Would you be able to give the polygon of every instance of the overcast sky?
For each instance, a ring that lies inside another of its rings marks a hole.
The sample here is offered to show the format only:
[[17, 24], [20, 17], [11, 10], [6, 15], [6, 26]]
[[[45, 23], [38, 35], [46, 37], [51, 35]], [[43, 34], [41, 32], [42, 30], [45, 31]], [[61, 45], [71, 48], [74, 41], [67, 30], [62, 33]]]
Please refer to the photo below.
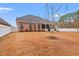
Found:
[[[40, 3], [42, 4], [36, 3], [38, 4], [34, 3], [36, 4], [31, 3], [33, 4], [29, 3], [30, 4], [24, 3], [26, 4], [22, 3], [0, 3], [0, 17], [2, 18], [9, 23], [14, 26], [16, 26], [16, 17], [18, 17], [26, 15], [34, 15], [39, 16], [45, 18], [47, 18], [46, 13], [47, 15], [46, 11], [46, 7], [45, 9], [46, 5], [43, 3], [44, 4]], [[59, 13], [61, 14], [61, 15], [66, 13], [67, 12], [74, 12], [79, 9], [79, 4], [70, 4], [66, 3], [68, 4], [62, 4], [62, 7]], [[66, 6], [68, 6], [68, 10], [66, 12]], [[57, 16], [57, 15], [56, 14], [56, 16]]]

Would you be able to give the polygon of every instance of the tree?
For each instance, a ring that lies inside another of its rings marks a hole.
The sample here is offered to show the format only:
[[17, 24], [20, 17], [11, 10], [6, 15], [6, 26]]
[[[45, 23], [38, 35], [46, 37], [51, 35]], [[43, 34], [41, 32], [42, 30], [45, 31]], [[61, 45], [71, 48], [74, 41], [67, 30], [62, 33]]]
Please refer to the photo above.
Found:
[[[46, 7], [47, 5], [49, 15], [51, 15], [51, 21], [52, 19], [51, 24], [52, 25], [53, 25], [54, 30], [55, 28], [55, 21], [56, 19], [54, 15], [56, 14], [59, 15], [59, 11], [61, 10], [62, 4], [55, 3], [51, 4], [48, 4], [47, 2]], [[50, 19], [50, 18], [49, 17], [49, 19]]]
[[[60, 15], [57, 13], [60, 11], [62, 4], [52, 3], [54, 4], [48, 4], [47, 2], [46, 7], [48, 8], [47, 11], [49, 12], [46, 12], [50, 15], [47, 16], [51, 15], [51, 23], [52, 27], [56, 32], [55, 24], [55, 20], [56, 20], [54, 15], [56, 14]], [[54, 38], [53, 34], [53, 30], [52, 33], [52, 37]], [[50, 19], [50, 18], [49, 17], [49, 19]]]
[[79, 28], [79, 10], [77, 11], [72, 13], [68, 13], [60, 17], [59, 22], [62, 23], [63, 21], [63, 25], [60, 25], [60, 27], [73, 28]]

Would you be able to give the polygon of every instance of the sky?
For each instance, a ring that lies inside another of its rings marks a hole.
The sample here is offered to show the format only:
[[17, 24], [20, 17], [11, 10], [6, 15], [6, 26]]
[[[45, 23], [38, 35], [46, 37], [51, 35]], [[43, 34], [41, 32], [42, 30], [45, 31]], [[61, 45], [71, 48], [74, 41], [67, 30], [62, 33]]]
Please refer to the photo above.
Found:
[[[19, 17], [27, 15], [32, 15], [39, 16], [45, 19], [49, 18], [47, 17], [47, 13], [46, 4], [44, 3], [0, 3], [0, 17], [6, 21], [13, 26], [16, 26], [16, 18]], [[71, 3], [63, 3], [61, 8], [59, 12], [60, 15], [62, 15], [66, 13], [71, 13], [77, 11], [79, 8], [79, 4], [75, 3], [77, 4]], [[54, 15], [57, 17], [57, 14]], [[54, 2], [54, 4], [55, 4], [55, 3]], [[68, 7], [68, 8], [67, 9], [67, 7]]]

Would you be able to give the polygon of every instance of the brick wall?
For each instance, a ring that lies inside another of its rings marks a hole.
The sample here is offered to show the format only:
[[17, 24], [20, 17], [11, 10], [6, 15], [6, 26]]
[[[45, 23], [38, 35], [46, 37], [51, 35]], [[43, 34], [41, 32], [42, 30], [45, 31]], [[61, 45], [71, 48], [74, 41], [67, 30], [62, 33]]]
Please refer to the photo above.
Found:
[[[45, 31], [47, 29], [42, 29], [42, 24], [35, 23], [31, 23], [19, 22], [18, 21], [16, 22], [18, 27], [18, 31]], [[22, 29], [21, 27], [21, 23], [23, 27]], [[37, 27], [41, 26], [40, 27], [40, 28]], [[30, 27], [31, 24], [31, 29]]]

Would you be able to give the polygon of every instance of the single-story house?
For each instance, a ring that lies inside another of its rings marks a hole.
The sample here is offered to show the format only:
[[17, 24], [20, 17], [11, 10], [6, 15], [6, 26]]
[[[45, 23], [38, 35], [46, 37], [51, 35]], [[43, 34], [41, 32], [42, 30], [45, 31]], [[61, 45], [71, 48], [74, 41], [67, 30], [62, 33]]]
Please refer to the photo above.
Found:
[[16, 18], [17, 28], [18, 26], [18, 31], [24, 31], [22, 32], [29, 31], [50, 31], [51, 26], [51, 22], [49, 20], [41, 18], [42, 17], [31, 15], [25, 15], [27, 16], [18, 17]]

